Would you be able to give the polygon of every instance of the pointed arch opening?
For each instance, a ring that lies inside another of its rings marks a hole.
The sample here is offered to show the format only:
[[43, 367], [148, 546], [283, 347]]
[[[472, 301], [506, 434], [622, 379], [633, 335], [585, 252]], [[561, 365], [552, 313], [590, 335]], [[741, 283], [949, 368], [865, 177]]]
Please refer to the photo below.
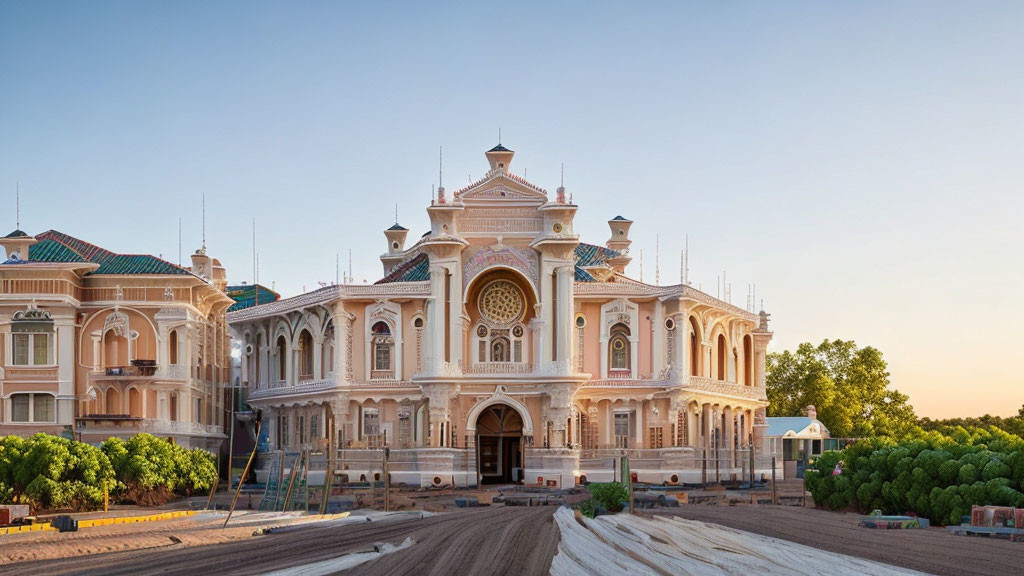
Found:
[[725, 336], [723, 334], [719, 334], [716, 341], [717, 363], [717, 380], [727, 380], [727, 344]]

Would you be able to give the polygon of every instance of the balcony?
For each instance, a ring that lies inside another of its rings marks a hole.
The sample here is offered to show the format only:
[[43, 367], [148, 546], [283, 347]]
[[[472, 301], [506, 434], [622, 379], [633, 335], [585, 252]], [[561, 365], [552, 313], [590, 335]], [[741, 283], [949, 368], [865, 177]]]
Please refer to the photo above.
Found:
[[395, 372], [392, 370], [372, 370], [370, 375], [371, 380], [395, 380]]
[[121, 433], [130, 435], [143, 432], [158, 435], [174, 434], [198, 436], [207, 435], [224, 435], [222, 426], [196, 423], [134, 417], [127, 414], [91, 414], [91, 415], [76, 417], [76, 428], [79, 433], [107, 433], [116, 434]]
[[526, 363], [500, 362], [484, 362], [480, 363], [469, 364], [463, 371], [464, 374], [531, 374], [534, 370], [532, 364]]
[[179, 380], [187, 379], [189, 375], [189, 366], [173, 364], [165, 366], [158, 366], [155, 360], [133, 360], [130, 366], [109, 366], [99, 371], [95, 371], [90, 374], [90, 379], [94, 381], [148, 381], [174, 379]]
[[766, 399], [766, 393], [764, 388], [755, 386], [747, 386], [730, 381], [720, 380], [698, 376], [687, 376], [685, 386], [688, 389], [761, 400]]

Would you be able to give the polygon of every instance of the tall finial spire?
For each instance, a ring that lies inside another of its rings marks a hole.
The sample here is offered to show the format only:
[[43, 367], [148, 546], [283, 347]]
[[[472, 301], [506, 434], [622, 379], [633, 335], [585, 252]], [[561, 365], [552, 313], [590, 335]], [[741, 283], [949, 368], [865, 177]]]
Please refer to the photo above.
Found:
[[20, 230], [20, 181], [16, 181], [16, 230]]
[[439, 188], [443, 187], [443, 145], [439, 149], [439, 179], [438, 186]]
[[398, 218], [398, 204], [396, 201], [395, 206], [395, 224], [398, 224], [399, 219]]
[[564, 188], [564, 163], [565, 162], [561, 163], [560, 186]]
[[178, 264], [180, 268], [182, 261], [181, 257], [182, 247], [182, 232], [181, 219], [179, 216], [178, 223]]
[[655, 281], [655, 285], [660, 285], [660, 235], [656, 233], [656, 254]]
[[502, 138], [501, 137], [501, 129], [499, 126], [498, 131], [498, 144], [500, 147]]
[[202, 247], [204, 254], [206, 249], [206, 240], [205, 217], [205, 192], [202, 196]]

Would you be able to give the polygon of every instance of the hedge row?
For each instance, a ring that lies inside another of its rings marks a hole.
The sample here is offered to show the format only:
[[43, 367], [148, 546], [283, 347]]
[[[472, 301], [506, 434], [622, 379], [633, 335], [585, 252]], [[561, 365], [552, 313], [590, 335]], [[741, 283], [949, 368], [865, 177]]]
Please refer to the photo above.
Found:
[[189, 450], [147, 434], [139, 434], [125, 441], [111, 437], [99, 447], [46, 434], [37, 434], [29, 438], [14, 436], [0, 437], [0, 503], [27, 503], [37, 510], [75, 509], [86, 510], [102, 507], [106, 488], [113, 500], [149, 505], [163, 504], [173, 495], [185, 495], [210, 490], [217, 475], [213, 455], [200, 449]]
[[[956, 524], [969, 513], [972, 505], [994, 505], [1024, 507], [1024, 440], [994, 427], [969, 430], [958, 428], [946, 436], [935, 432], [924, 433], [918, 438], [896, 442], [886, 439], [865, 439], [839, 452], [829, 452], [819, 458], [805, 476], [805, 486], [812, 493], [816, 505], [836, 510], [855, 509], [864, 512], [878, 509], [887, 514], [913, 513], [928, 518], [936, 524]], [[841, 462], [841, 474], [833, 473]]]

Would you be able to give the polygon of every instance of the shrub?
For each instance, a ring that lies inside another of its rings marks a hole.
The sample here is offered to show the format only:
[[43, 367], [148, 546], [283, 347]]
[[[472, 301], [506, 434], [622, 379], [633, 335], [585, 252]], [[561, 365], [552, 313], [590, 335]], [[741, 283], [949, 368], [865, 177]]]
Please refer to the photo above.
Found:
[[624, 484], [617, 482], [608, 482], [606, 483], [592, 483], [587, 486], [587, 490], [592, 494], [592, 499], [604, 509], [610, 512], [616, 512], [621, 511], [623, 507], [623, 503], [628, 503], [629, 496], [629, 492]]
[[110, 459], [121, 485], [121, 494], [127, 500], [143, 505], [162, 505], [175, 494], [189, 495], [195, 492], [210, 490], [217, 475], [213, 455], [200, 449], [189, 450], [148, 434], [138, 434], [125, 441], [115, 438], [108, 439], [101, 447]]
[[37, 509], [69, 509], [84, 510], [99, 507], [103, 504], [104, 490], [115, 486], [114, 473], [108, 458], [98, 449], [90, 445], [47, 434], [37, 434], [27, 439], [10, 436], [0, 439], [0, 498], [7, 502], [17, 501], [29, 504]]
[[[934, 431], [895, 444], [888, 440], [868, 439], [854, 444], [839, 452], [824, 454], [812, 467], [817, 472], [805, 475], [805, 487], [811, 492], [816, 504], [837, 510], [845, 509], [852, 504], [864, 512], [878, 508], [889, 514], [915, 513], [929, 518], [937, 524], [956, 523], [969, 512], [972, 505], [1024, 506], [1024, 440], [998, 429], [966, 429], [959, 427], [946, 436]], [[840, 476], [832, 476], [832, 471], [839, 459], [847, 463]]]
[[576, 508], [580, 513], [589, 518], [594, 519], [599, 513], [599, 506], [594, 498], [590, 498], [578, 504]]

